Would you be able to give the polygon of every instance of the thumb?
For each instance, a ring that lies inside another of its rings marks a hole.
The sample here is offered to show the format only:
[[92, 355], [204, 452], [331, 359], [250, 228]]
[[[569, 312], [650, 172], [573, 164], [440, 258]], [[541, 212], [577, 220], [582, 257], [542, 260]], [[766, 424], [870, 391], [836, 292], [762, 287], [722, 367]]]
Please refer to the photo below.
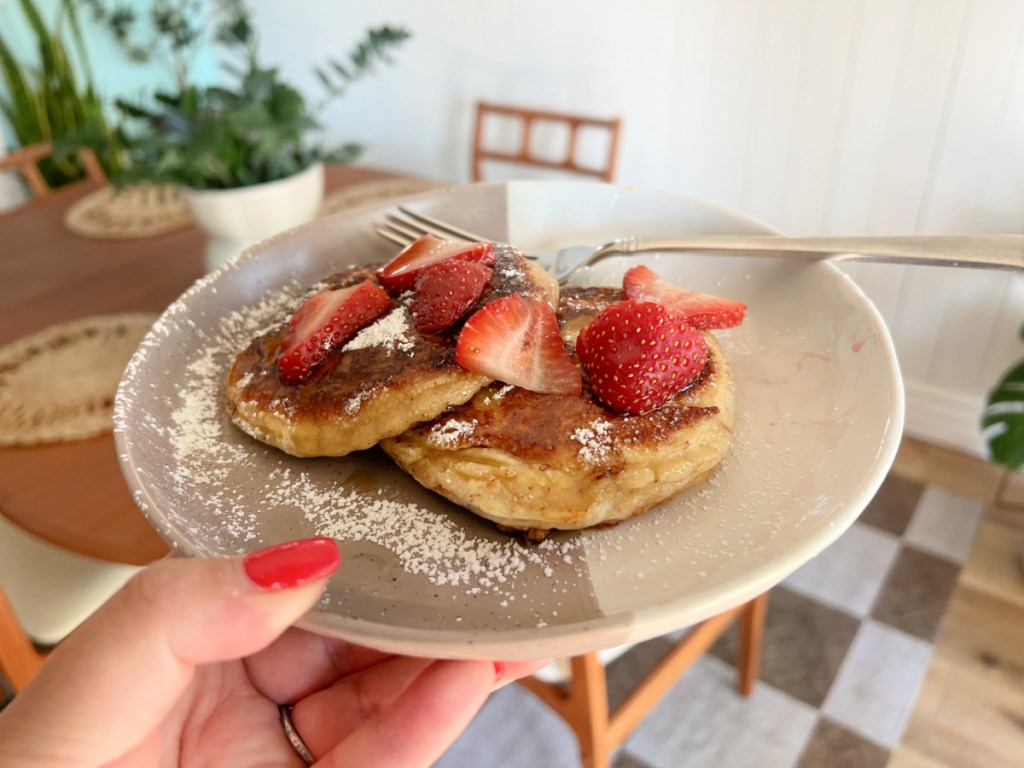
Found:
[[31, 754], [43, 748], [51, 755], [60, 742], [73, 749], [76, 759], [112, 760], [145, 737], [162, 722], [191, 681], [196, 665], [241, 658], [266, 647], [319, 600], [328, 576], [336, 570], [340, 557], [335, 541], [320, 537], [275, 546], [243, 557], [215, 559], [165, 559], [141, 571], [58, 647], [35, 680], [0, 716], [0, 743], [18, 755], [18, 743]]

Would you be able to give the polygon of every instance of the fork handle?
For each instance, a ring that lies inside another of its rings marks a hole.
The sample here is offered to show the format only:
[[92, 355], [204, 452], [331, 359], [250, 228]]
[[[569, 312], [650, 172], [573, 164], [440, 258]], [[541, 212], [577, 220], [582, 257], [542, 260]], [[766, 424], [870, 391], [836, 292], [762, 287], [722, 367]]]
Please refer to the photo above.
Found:
[[712, 235], [676, 238], [627, 238], [609, 243], [593, 253], [590, 264], [612, 255], [659, 251], [698, 251], [737, 255], [763, 256], [811, 261], [825, 260], [887, 263], [1011, 270], [1024, 270], [1024, 235], [944, 236], [844, 237], [720, 236]]

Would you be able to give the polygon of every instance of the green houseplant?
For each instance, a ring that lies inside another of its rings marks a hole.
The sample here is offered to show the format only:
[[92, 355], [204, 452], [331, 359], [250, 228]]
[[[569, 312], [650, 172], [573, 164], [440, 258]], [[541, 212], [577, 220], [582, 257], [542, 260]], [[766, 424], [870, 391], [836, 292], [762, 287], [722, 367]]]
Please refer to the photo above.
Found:
[[[345, 61], [333, 59], [315, 70], [324, 88], [323, 98], [311, 107], [302, 93], [282, 79], [278, 68], [262, 65], [258, 54], [257, 37], [247, 9], [242, 0], [217, 0], [208, 7], [196, 0], [156, 0], [147, 19], [140, 19], [128, 6], [109, 10], [98, 0], [87, 0], [95, 19], [107, 25], [131, 61], [142, 61], [159, 54], [172, 65], [174, 88], [157, 90], [149, 100], [116, 100], [120, 119], [109, 150], [118, 152], [123, 166], [114, 181], [121, 183], [148, 182], [177, 184], [202, 190], [238, 188], [283, 179], [305, 170], [317, 162], [348, 162], [360, 155], [361, 147], [351, 142], [334, 147], [321, 147], [309, 139], [320, 127], [315, 115], [329, 100], [342, 96], [351, 84], [373, 71], [377, 63], [390, 61], [389, 53], [410, 36], [403, 28], [383, 26], [370, 29]], [[199, 50], [212, 44], [227, 56], [223, 66], [227, 79], [222, 83], [201, 86], [190, 81], [190, 67]], [[102, 143], [102, 136], [92, 135], [89, 140]]]
[[[991, 458], [996, 462], [1005, 466], [1013, 472], [1021, 472], [1024, 467], [1024, 359], [1021, 359], [1007, 371], [990, 391], [981, 421], [983, 432], [987, 440]], [[1017, 565], [1024, 577], [1024, 548], [1017, 553]], [[1020, 338], [1024, 342], [1024, 326], [1020, 331]]]
[[[44, 142], [57, 142], [86, 130], [103, 141], [106, 150], [99, 152], [99, 160], [107, 173], [116, 173], [118, 169], [113, 146], [113, 132], [104, 114], [101, 100], [94, 87], [85, 46], [74, 0], [61, 0], [53, 26], [48, 26], [34, 0], [18, 0], [20, 14], [34, 37], [37, 61], [32, 64], [17, 59], [9, 42], [0, 31], [0, 112], [18, 143], [23, 146]], [[40, 169], [48, 184], [55, 188], [80, 179], [84, 173], [73, 157], [65, 156], [42, 161]], [[64, 35], [69, 29], [82, 72], [78, 73], [64, 41]]]
[[[385, 25], [369, 29], [347, 59], [332, 58], [315, 70], [324, 91], [315, 105], [282, 78], [278, 68], [261, 63], [257, 35], [243, 0], [154, 0], [147, 17], [138, 17], [129, 5], [110, 9], [100, 0], [86, 0], [96, 21], [106, 25], [131, 61], [144, 61], [156, 55], [170, 64], [173, 86], [156, 90], [148, 99], [116, 100], [117, 127], [111, 136], [95, 131], [79, 134], [82, 142], [117, 155], [120, 165], [112, 180], [119, 185], [143, 182], [177, 185], [196, 222], [208, 233], [207, 266], [210, 270], [254, 242], [313, 218], [323, 197], [323, 163], [347, 163], [358, 156], [362, 148], [353, 142], [325, 148], [312, 139], [321, 128], [316, 115], [328, 102], [344, 95], [350, 85], [374, 71], [410, 34], [404, 29]], [[200, 84], [191, 75], [192, 63], [202, 51], [213, 48], [221, 57], [222, 78], [211, 84]]]
[[[992, 459], [1018, 472], [1024, 465], [1024, 358], [1007, 371], [989, 393], [985, 410], [982, 416], [981, 425], [987, 440]], [[1024, 327], [1019, 334], [1024, 341]]]

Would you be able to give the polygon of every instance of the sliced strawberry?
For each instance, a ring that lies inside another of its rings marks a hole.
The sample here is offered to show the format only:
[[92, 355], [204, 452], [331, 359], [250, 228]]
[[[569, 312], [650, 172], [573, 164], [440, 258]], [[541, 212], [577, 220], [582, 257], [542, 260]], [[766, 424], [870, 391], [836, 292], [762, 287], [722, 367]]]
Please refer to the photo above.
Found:
[[576, 350], [595, 397], [614, 409], [630, 413], [644, 413], [661, 406], [698, 377], [705, 366], [707, 355], [706, 342], [697, 330], [688, 325], [683, 316], [657, 303], [626, 300], [605, 308], [578, 336]]
[[446, 260], [424, 268], [415, 284], [415, 297], [410, 309], [416, 328], [425, 333], [434, 333], [446, 328], [465, 315], [479, 298], [493, 273], [492, 268], [477, 262], [466, 262], [458, 260]]
[[635, 301], [646, 301], [655, 302], [681, 311], [686, 317], [690, 325], [699, 329], [722, 329], [737, 326], [742, 322], [747, 307], [740, 302], [704, 293], [689, 291], [662, 278], [645, 266], [636, 266], [627, 271], [623, 280], [623, 287], [628, 298]]
[[393, 307], [393, 302], [379, 286], [368, 280], [351, 287], [321, 291], [309, 297], [293, 314], [277, 356], [277, 363], [281, 382], [296, 385], [309, 376], [317, 365], [334, 349], [345, 343], [362, 328]]
[[423, 235], [400, 252], [378, 271], [378, 280], [392, 296], [412, 289], [424, 268], [436, 263], [450, 259], [480, 263], [490, 266], [494, 264], [495, 260], [493, 245], [489, 243], [469, 243], [444, 240], [431, 235]]
[[546, 302], [524, 298], [517, 293], [491, 302], [470, 316], [460, 333], [456, 349], [456, 361], [467, 370], [536, 392], [553, 394], [578, 395], [582, 390], [581, 375], [565, 348], [561, 338], [555, 313]]

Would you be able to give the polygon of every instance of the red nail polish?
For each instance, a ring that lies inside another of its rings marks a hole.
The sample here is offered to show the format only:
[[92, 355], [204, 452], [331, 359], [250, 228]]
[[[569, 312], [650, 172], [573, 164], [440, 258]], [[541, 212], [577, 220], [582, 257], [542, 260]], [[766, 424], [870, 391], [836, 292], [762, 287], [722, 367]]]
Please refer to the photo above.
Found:
[[315, 537], [277, 545], [248, 554], [243, 561], [244, 568], [251, 581], [261, 588], [271, 590], [292, 588], [328, 576], [335, 571], [340, 561], [340, 554], [336, 543], [333, 539], [325, 537]]
[[494, 661], [493, 664], [495, 672], [495, 682], [497, 683], [502, 681], [504, 677], [506, 669], [505, 663], [501, 661]]

